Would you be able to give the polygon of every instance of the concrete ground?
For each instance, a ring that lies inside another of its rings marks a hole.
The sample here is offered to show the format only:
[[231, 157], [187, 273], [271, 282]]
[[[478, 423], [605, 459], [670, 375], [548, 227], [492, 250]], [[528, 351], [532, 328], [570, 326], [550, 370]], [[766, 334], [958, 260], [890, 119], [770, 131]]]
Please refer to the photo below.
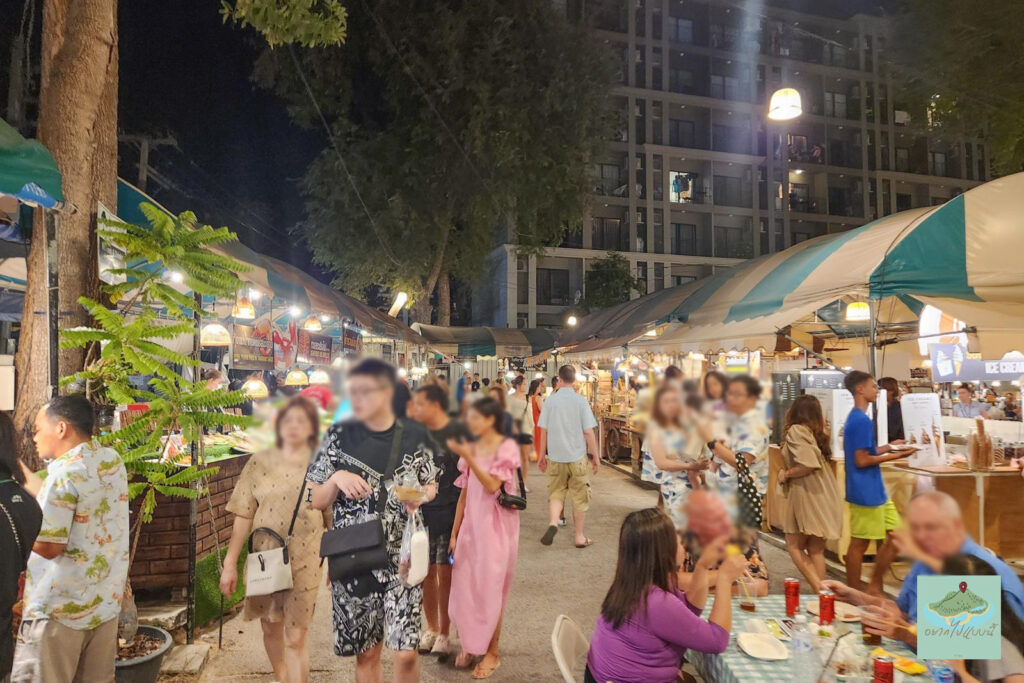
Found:
[[[562, 681], [551, 651], [551, 630], [558, 614], [565, 614], [574, 619], [588, 636], [592, 632], [603, 598], [615, 570], [617, 536], [622, 519], [630, 511], [656, 504], [656, 492], [640, 486], [635, 480], [606, 466], [593, 482], [594, 496], [585, 531], [595, 542], [589, 549], [575, 549], [570, 529], [561, 529], [552, 546], [546, 548], [538, 542], [548, 523], [544, 476], [533, 470], [526, 483], [530, 490], [528, 509], [521, 514], [521, 538], [515, 580], [509, 596], [501, 640], [502, 663], [491, 681]], [[200, 681], [272, 681], [271, 670], [263, 650], [258, 622], [244, 622], [238, 614], [224, 624], [224, 649], [214, 651]], [[354, 680], [354, 658], [337, 658], [333, 653], [330, 600], [326, 587], [321, 592], [310, 634], [311, 656], [311, 682]], [[785, 551], [765, 542], [761, 547], [772, 578], [772, 592], [781, 592], [785, 576], [799, 576]], [[423, 656], [421, 681], [471, 680], [468, 672], [458, 671], [429, 657]], [[216, 628], [201, 635], [202, 641], [216, 644]], [[385, 652], [385, 680], [390, 680], [390, 661]], [[582, 661], [576, 678], [582, 681]]]

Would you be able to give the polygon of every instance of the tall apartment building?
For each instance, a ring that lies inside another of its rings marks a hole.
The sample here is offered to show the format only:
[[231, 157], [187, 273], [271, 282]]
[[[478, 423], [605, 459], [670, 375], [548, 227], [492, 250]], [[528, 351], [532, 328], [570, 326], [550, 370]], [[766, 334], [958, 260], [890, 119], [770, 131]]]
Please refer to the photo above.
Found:
[[[844, 231], [897, 211], [941, 203], [988, 178], [987, 151], [983, 140], [929, 136], [927, 115], [900, 108], [899, 90], [886, 71], [886, 19], [861, 13], [843, 18], [781, 9], [757, 0], [575, 0], [566, 9], [592, 24], [620, 62], [614, 96], [622, 125], [593, 172], [593, 203], [580, 232], [538, 257], [517, 257], [514, 244], [500, 245], [493, 254], [493, 275], [474, 289], [473, 323], [509, 327], [561, 327], [584, 293], [584, 276], [589, 264], [612, 250], [622, 254], [650, 292], [671, 287], [820, 235]], [[795, 87], [802, 95], [803, 115], [781, 123], [767, 119], [767, 101], [779, 87]], [[808, 8], [824, 4], [822, 0], [807, 0]]]

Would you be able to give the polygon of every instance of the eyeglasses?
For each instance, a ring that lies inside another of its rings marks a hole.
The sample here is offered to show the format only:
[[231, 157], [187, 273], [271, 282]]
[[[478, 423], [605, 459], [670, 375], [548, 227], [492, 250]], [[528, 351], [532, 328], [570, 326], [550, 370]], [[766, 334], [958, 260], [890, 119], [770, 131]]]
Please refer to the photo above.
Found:
[[351, 399], [360, 399], [365, 398], [375, 393], [382, 391], [387, 387], [384, 386], [376, 386], [378, 387], [359, 389], [349, 389], [349, 395]]

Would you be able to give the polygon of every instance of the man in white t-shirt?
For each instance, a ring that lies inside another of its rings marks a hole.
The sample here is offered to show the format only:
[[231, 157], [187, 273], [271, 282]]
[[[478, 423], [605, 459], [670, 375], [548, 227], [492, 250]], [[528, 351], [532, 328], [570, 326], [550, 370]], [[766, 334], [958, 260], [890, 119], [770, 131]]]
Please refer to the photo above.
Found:
[[575, 369], [566, 364], [559, 369], [558, 389], [545, 400], [537, 426], [543, 429], [538, 434], [539, 452], [538, 468], [548, 475], [549, 507], [549, 526], [541, 540], [542, 544], [549, 545], [553, 542], [567, 494], [573, 503], [574, 542], [577, 548], [584, 548], [592, 544], [583, 532], [584, 518], [591, 499], [590, 475], [598, 473], [600, 464], [595, 429], [597, 422], [586, 399], [575, 391]]

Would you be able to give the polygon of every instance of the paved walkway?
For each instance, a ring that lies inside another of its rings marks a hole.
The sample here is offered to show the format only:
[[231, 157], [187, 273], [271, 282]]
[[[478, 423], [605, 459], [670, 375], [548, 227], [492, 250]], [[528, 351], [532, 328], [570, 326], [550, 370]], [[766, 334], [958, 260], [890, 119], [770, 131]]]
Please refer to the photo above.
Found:
[[[544, 476], [534, 470], [526, 483], [531, 489], [528, 509], [522, 513], [521, 541], [515, 580], [508, 601], [501, 642], [502, 664], [491, 681], [562, 681], [551, 652], [550, 635], [556, 617], [563, 612], [578, 622], [587, 634], [592, 631], [601, 602], [614, 573], [618, 530], [626, 512], [655, 504], [656, 492], [640, 487], [633, 479], [605, 466], [593, 484], [595, 494], [585, 532], [596, 542], [586, 550], [573, 547], [571, 531], [563, 528], [549, 548], [538, 543], [547, 523]], [[224, 625], [224, 649], [213, 654], [201, 680], [205, 681], [272, 681], [271, 670], [262, 648], [259, 624], [234, 617]], [[354, 680], [354, 658], [338, 658], [333, 653], [329, 596], [326, 588], [321, 591], [310, 633], [312, 682]], [[797, 575], [786, 554], [766, 544], [763, 549], [772, 577], [773, 591], [781, 592], [783, 577]], [[441, 664], [431, 657], [422, 657], [422, 682], [471, 680], [469, 674]], [[216, 643], [216, 630], [203, 636], [203, 641]], [[385, 653], [385, 680], [390, 680], [390, 662]], [[578, 680], [583, 680], [581, 664]]]

